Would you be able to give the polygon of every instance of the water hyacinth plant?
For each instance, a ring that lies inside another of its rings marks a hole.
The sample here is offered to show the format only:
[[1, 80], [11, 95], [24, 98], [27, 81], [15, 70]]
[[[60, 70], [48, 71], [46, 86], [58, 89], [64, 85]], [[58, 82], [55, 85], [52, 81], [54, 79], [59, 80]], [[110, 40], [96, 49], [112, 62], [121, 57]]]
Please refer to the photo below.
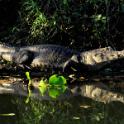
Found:
[[[38, 88], [42, 96], [44, 96], [48, 91], [48, 95], [52, 98], [56, 98], [66, 91], [67, 87], [67, 81], [65, 77], [61, 75], [55, 74], [51, 75], [49, 78], [49, 79], [42, 80], [44, 79], [42, 79], [40, 80]], [[28, 90], [29, 94], [27, 99], [26, 102], [27, 104], [29, 101], [30, 96], [31, 98], [31, 88], [29, 88], [33, 85], [32, 82], [33, 84], [31, 77], [30, 78], [30, 74], [31, 73], [27, 72], [25, 74], [27, 78], [28, 82], [29, 80], [28, 86]]]

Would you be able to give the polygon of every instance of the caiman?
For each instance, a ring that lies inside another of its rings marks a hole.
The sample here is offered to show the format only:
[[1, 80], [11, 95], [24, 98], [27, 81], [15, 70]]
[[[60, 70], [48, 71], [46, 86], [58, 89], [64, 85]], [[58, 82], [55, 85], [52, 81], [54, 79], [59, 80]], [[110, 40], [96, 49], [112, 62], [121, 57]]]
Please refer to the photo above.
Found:
[[65, 71], [66, 70], [70, 67], [72, 67], [76, 65], [78, 65], [80, 70], [82, 66], [82, 68], [90, 71], [94, 70], [98, 70], [115, 60], [122, 59], [124, 58], [124, 50], [120, 51], [116, 51], [114, 50], [110, 47], [101, 48], [84, 52], [78, 52], [70, 49], [63, 46], [57, 45], [52, 45], [46, 44], [20, 47], [14, 47], [4, 44], [0, 44], [0, 55], [1, 59], [5, 59], [4, 60], [13, 62], [17, 64], [25, 65], [33, 68], [37, 67], [44, 68], [44, 67], [49, 68], [61, 68]]
[[54, 45], [37, 45], [21, 47], [12, 47], [8, 45], [2, 44], [0, 44], [0, 55], [1, 59], [5, 59], [4, 60], [13, 62], [17, 64], [20, 64], [25, 65], [32, 68], [38, 67], [43, 68], [63, 68], [65, 63], [75, 54], [77, 54], [79, 53], [68, 48], [62, 47], [64, 46]]

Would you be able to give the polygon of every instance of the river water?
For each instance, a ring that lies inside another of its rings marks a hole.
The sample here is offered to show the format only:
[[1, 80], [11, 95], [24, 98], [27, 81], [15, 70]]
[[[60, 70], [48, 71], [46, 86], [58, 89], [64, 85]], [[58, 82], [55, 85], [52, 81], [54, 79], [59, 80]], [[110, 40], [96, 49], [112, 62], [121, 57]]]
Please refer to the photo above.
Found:
[[[105, 90], [106, 95], [105, 96], [103, 91], [99, 93], [99, 89], [97, 90], [93, 91], [93, 94], [90, 90], [88, 93], [87, 94], [82, 92], [81, 91], [79, 95], [75, 95], [72, 97], [66, 97], [63, 99], [50, 100], [44, 99], [45, 100], [38, 99], [34, 97], [30, 98], [29, 102], [27, 104], [26, 101], [27, 97], [22, 95], [17, 94], [3, 93], [0, 94], [0, 124], [64, 124], [116, 124], [124, 124], [124, 102], [122, 97], [124, 97], [124, 88], [123, 86], [124, 80], [123, 76], [116, 76], [114, 77], [110, 76], [112, 77], [107, 77], [99, 79], [95, 77], [95, 78], [89, 81], [93, 81], [97, 82], [96, 84], [104, 83], [107, 86], [111, 87], [112, 90], [107, 95], [107, 91], [104, 87], [100, 88], [100, 89]], [[92, 88], [90, 84], [91, 82], [87, 85], [84, 85], [88, 87], [87, 89], [92, 90]], [[105, 101], [108, 97], [114, 98], [116, 99], [112, 100]], [[73, 93], [76, 89], [73, 85], [72, 87], [71, 85]], [[83, 90], [85, 86], [80, 86]], [[91, 93], [92, 94], [88, 97], [89, 92]], [[115, 87], [115, 84], [119, 84], [117, 85]], [[94, 91], [96, 93], [94, 96]], [[120, 97], [119, 99], [117, 98]]]

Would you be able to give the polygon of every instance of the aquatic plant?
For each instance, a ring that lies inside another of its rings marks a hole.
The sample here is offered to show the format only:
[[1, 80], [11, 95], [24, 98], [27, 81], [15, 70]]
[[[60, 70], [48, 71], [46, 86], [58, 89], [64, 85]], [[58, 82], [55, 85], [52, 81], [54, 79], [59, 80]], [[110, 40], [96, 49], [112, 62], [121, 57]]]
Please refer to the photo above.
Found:
[[67, 88], [67, 82], [65, 77], [64, 76], [60, 76], [57, 74], [55, 74], [51, 76], [50, 75], [49, 80], [41, 80], [39, 84], [39, 89], [42, 95], [47, 91], [48, 91], [49, 96], [53, 98], [57, 98], [59, 96], [63, 93], [64, 93]]
[[[52, 98], [56, 98], [66, 91], [67, 87], [67, 81], [65, 77], [61, 75], [55, 74], [51, 75], [49, 78], [49, 79], [42, 80], [44, 79], [42, 79], [40, 80], [38, 88], [42, 96], [44, 96], [48, 91], [48, 95]], [[31, 88], [32, 85], [33, 87], [33, 83], [30, 75], [30, 72], [26, 72], [25, 74], [27, 78], [28, 82], [29, 80], [28, 87], [28, 96], [26, 100], [26, 103], [30, 102], [29, 101], [30, 96], [31, 98], [31, 91], [32, 93]]]

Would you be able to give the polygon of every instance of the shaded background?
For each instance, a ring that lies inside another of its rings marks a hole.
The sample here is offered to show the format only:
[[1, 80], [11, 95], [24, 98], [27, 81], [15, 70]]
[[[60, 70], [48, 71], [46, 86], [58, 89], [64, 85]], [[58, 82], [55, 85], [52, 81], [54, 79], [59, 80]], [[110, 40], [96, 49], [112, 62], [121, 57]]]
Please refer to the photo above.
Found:
[[124, 49], [124, 4], [123, 0], [79, 0], [32, 0], [0, 0], [0, 41], [8, 43], [19, 46], [35, 44], [40, 44], [44, 43], [57, 44], [63, 45], [83, 51], [86, 50], [103, 47], [110, 46], [118, 50]]

